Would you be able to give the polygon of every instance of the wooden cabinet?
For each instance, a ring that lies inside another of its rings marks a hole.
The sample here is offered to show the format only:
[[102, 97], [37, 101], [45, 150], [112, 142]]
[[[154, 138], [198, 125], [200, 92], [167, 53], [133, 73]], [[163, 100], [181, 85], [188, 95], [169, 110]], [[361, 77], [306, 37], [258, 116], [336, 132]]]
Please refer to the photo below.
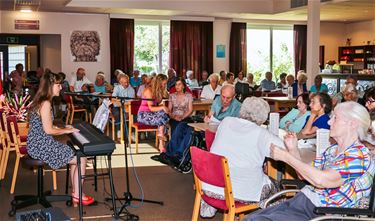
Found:
[[353, 72], [357, 74], [359, 70], [368, 69], [370, 69], [374, 70], [375, 68], [375, 45], [365, 45], [363, 46], [351, 46], [339, 47], [338, 57], [339, 63], [344, 62], [348, 64], [352, 64], [353, 66]]

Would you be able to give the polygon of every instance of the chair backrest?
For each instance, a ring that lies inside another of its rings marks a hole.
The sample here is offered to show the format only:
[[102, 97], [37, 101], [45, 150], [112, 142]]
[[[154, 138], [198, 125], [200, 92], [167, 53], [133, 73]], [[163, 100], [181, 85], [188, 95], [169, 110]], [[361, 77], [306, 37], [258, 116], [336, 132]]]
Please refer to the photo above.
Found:
[[266, 95], [269, 97], [285, 97], [288, 95], [281, 92], [271, 92]]
[[224, 163], [228, 161], [222, 156], [217, 155], [201, 149], [197, 147], [192, 146], [190, 149], [191, 153], [191, 157], [193, 170], [195, 175], [199, 180], [211, 185], [224, 188], [226, 185], [224, 173], [225, 169], [224, 168]]
[[6, 121], [6, 117], [5, 110], [1, 108], [0, 109], [0, 125], [1, 129], [0, 127], [1, 130], [4, 134], [5, 136], [6, 131], [7, 131], [5, 123]]
[[19, 133], [17, 121], [17, 116], [13, 115], [9, 115], [6, 117], [7, 125], [7, 129], [9, 137], [11, 143], [18, 144], [19, 142], [17, 135], [19, 138]]
[[130, 101], [130, 115], [134, 115], [138, 114], [138, 111], [141, 105], [142, 100], [134, 100]]
[[211, 131], [212, 130], [206, 129], [205, 131], [205, 135], [206, 147], [209, 152], [210, 150], [210, 149], [215, 138], [216, 133]]

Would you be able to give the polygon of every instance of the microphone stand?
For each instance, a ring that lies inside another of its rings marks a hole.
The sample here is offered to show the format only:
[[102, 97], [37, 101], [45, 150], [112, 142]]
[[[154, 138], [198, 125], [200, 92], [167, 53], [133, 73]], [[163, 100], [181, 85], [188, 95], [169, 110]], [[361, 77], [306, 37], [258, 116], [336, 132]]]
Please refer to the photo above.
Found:
[[[165, 204], [161, 201], [157, 201], [144, 199], [134, 198], [130, 192], [129, 175], [129, 169], [127, 155], [127, 145], [130, 144], [129, 140], [128, 133], [125, 132], [124, 128], [122, 128], [123, 132], [123, 137], [125, 138], [123, 146], [125, 154], [125, 168], [126, 188], [126, 192], [124, 192], [122, 198], [115, 198], [115, 200], [120, 201], [124, 201], [121, 207], [118, 211], [114, 211], [114, 215], [115, 219], [118, 219], [125, 209], [125, 220], [130, 221], [135, 221], [139, 220], [139, 216], [130, 213], [126, 208], [126, 207], [131, 205], [131, 201], [137, 201], [162, 205]], [[104, 98], [115, 98], [120, 100], [122, 110], [125, 111], [125, 101], [136, 100], [151, 100], [153, 99], [133, 98], [127, 97], [123, 97], [108, 95], [95, 95], [87, 93], [65, 92], [66, 95], [79, 96], [84, 96]], [[123, 127], [127, 128], [126, 122], [126, 114], [120, 112], [120, 119], [122, 119]], [[112, 199], [110, 198], [105, 198], [106, 202]]]

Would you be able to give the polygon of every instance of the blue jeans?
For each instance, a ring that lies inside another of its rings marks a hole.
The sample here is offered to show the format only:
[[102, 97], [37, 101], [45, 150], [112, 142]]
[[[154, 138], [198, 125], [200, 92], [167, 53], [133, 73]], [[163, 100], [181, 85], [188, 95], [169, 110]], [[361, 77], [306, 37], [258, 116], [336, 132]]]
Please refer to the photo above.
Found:
[[[120, 107], [113, 107], [112, 112], [115, 118], [115, 127], [116, 131], [120, 130]], [[124, 126], [125, 136], [126, 138], [128, 134], [128, 130], [127, 126], [129, 125], [126, 124], [127, 116], [126, 112], [123, 112], [124, 116], [123, 115], [124, 119]]]

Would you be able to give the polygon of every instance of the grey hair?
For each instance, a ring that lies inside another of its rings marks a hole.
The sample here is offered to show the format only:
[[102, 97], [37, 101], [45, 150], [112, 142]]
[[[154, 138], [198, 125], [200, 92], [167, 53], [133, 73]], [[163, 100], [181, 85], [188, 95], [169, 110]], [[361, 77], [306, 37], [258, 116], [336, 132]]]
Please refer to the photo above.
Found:
[[192, 70], [188, 70], [186, 73], [186, 76], [189, 78], [193, 73], [193, 71]]
[[356, 102], [350, 101], [346, 101], [348, 102], [343, 102], [336, 105], [335, 111], [339, 109], [346, 119], [349, 119], [358, 122], [359, 125], [357, 129], [357, 134], [360, 140], [364, 140], [367, 135], [368, 129], [369, 129], [371, 125], [371, 121], [370, 116], [366, 108]]
[[350, 93], [353, 92], [357, 94], [358, 92], [356, 88], [353, 84], [349, 83], [345, 85], [342, 90], [343, 93], [346, 92]]
[[305, 72], [303, 71], [298, 71], [297, 78], [298, 82], [299, 81], [303, 79], [305, 81], [307, 81], [307, 76]]
[[270, 107], [269, 105], [264, 99], [256, 97], [249, 97], [244, 100], [241, 106], [240, 113], [240, 118], [253, 122], [259, 125], [263, 124], [268, 118], [269, 113], [270, 111]]
[[216, 78], [218, 82], [219, 78], [220, 80], [220, 75], [216, 73], [212, 73], [209, 77], [208, 79], [211, 80], [212, 78]]

